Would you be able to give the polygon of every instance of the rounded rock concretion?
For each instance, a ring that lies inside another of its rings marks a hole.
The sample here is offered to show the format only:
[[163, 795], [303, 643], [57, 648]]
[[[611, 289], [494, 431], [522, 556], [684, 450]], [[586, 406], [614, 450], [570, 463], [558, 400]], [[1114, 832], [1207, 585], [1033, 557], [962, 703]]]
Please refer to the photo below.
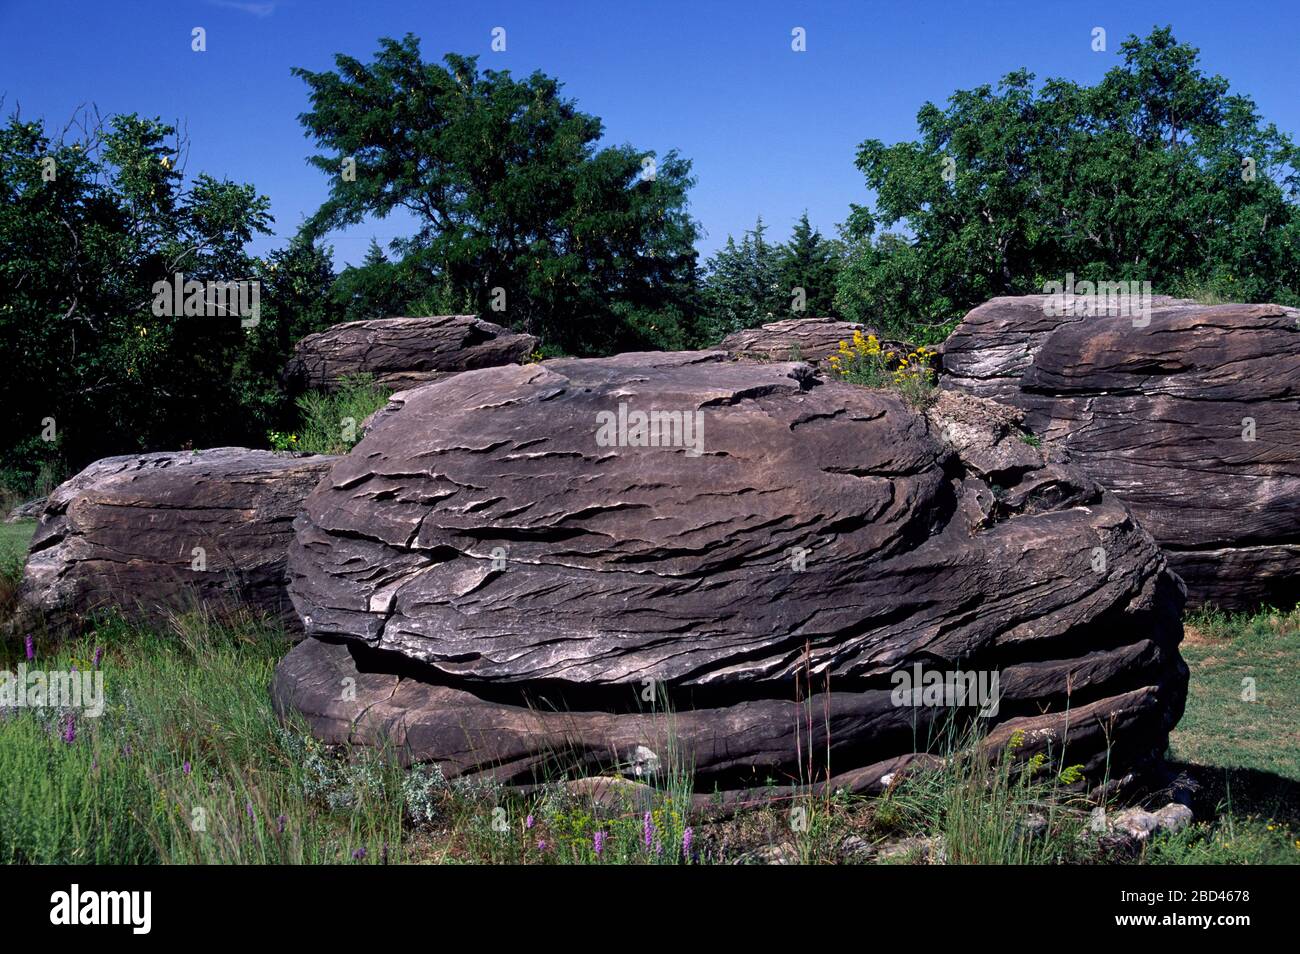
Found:
[[[722, 352], [629, 354], [472, 371], [408, 392], [308, 497], [290, 553], [290, 593], [311, 639], [290, 653], [277, 674], [273, 694], [282, 713], [298, 712], [323, 739], [393, 745], [407, 761], [438, 761], [449, 775], [485, 773], [520, 783], [563, 770], [590, 773], [669, 757], [689, 762], [699, 786], [733, 788], [795, 777], [811, 751], [822, 775], [868, 787], [915, 752], [952, 712], [981, 720], [991, 743], [1029, 729], [1017, 756], [1050, 749], [1095, 776], [1114, 768], [1158, 757], [1181, 710], [1187, 675], [1179, 656], [1181, 591], [1154, 544], [1113, 496], [1020, 441], [1009, 416], [947, 402], [922, 414], [893, 394], [820, 381], [807, 365], [733, 362]], [[971, 690], [958, 704], [920, 691], [932, 673]]]

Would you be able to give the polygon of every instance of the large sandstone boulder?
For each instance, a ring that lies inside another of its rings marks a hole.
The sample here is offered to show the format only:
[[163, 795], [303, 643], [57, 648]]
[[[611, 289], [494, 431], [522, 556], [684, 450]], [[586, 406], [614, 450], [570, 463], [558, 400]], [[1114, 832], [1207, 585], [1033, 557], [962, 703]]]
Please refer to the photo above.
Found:
[[1211, 305], [1157, 298], [1148, 318], [1047, 314], [1047, 295], [995, 299], [970, 312], [943, 347], [944, 386], [1016, 405], [1024, 411], [1026, 425], [1047, 443], [1067, 451], [1072, 462], [1127, 503], [1138, 520], [1166, 550], [1171, 566], [1186, 580], [1190, 602], [1243, 610], [1265, 603], [1289, 604], [1300, 598], [1300, 310], [1274, 305]]
[[20, 589], [19, 626], [73, 626], [92, 613], [114, 605], [139, 618], [155, 620], [168, 609], [189, 607], [199, 601], [216, 608], [240, 603], [297, 624], [285, 591], [285, 560], [293, 522], [305, 497], [336, 459], [239, 448], [219, 448], [207, 450], [133, 455], [98, 460], [57, 488], [48, 498], [32, 541]]
[[[1012, 410], [952, 395], [922, 414], [892, 394], [819, 381], [806, 364], [733, 362], [722, 352], [636, 354], [474, 371], [407, 393], [309, 496], [290, 555], [291, 594], [310, 637], [279, 666], [272, 693], [279, 712], [299, 715], [325, 741], [391, 745], [408, 762], [437, 761], [449, 776], [488, 773], [514, 783], [615, 769], [636, 776], [672, 761], [689, 763], [702, 792], [789, 783], [808, 773], [860, 791], [878, 787], [920, 751], [954, 709], [897, 693], [899, 672], [997, 674], [1001, 690], [986, 714], [990, 748], [1003, 751], [1023, 728], [1022, 757], [1049, 749], [1098, 781], [1108, 765], [1114, 774], [1159, 756], [1182, 709], [1187, 675], [1178, 653], [1182, 596], [1158, 549], [1118, 500], [1023, 441]], [[691, 431], [640, 430], [638, 413], [650, 411]]]
[[343, 377], [363, 373], [373, 375], [377, 384], [396, 391], [433, 381], [461, 371], [522, 362], [536, 348], [537, 340], [531, 335], [514, 333], [505, 328], [469, 315], [420, 317], [400, 317], [343, 323], [298, 341], [284, 375], [294, 387], [334, 390]]

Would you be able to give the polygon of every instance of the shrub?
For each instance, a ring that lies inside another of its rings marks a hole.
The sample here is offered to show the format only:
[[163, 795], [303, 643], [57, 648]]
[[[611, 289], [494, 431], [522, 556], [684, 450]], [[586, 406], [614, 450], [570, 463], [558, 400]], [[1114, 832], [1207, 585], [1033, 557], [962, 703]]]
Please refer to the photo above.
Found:
[[345, 376], [335, 393], [310, 392], [297, 399], [297, 406], [301, 416], [299, 429], [295, 432], [268, 431], [268, 441], [273, 449], [323, 454], [345, 454], [362, 438], [361, 425], [366, 418], [384, 406], [392, 392], [376, 385], [371, 374]]

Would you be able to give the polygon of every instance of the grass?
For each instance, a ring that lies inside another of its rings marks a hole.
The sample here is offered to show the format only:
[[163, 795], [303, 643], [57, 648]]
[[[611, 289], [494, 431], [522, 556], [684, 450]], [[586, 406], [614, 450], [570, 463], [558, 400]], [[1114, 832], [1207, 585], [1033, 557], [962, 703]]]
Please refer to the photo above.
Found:
[[[54, 648], [37, 641], [28, 669], [93, 669], [99, 652], [107, 705], [99, 718], [51, 709], [16, 709], [0, 725], [0, 863], [186, 863], [346, 862], [362, 849], [367, 859], [400, 852], [402, 843], [401, 773], [378, 753], [360, 753], [350, 763], [325, 755], [299, 732], [281, 726], [270, 709], [266, 692], [272, 671], [287, 645], [282, 634], [250, 618], [223, 622], [200, 613], [176, 617], [166, 632], [151, 632], [108, 618], [85, 637]], [[21, 651], [11, 645], [0, 668], [15, 669]]]
[[288, 433], [271, 431], [267, 436], [272, 447], [278, 450], [291, 450], [320, 454], [344, 454], [361, 439], [363, 420], [385, 405], [392, 392], [375, 384], [372, 375], [358, 374], [344, 377], [334, 392], [309, 392], [296, 399], [301, 420], [298, 429]]
[[1284, 613], [1269, 609], [1257, 614], [1202, 613], [1188, 619], [1182, 653], [1196, 674], [1185, 714], [1173, 736], [1172, 748], [1175, 758], [1224, 769], [1251, 769], [1300, 783], [1300, 633], [1300, 609]]
[[35, 521], [29, 520], [12, 523], [0, 523], [0, 620], [7, 618], [13, 610], [28, 547], [36, 526]]
[[1200, 280], [1187, 278], [1174, 282], [1168, 292], [1172, 297], [1190, 299], [1202, 305], [1218, 305], [1243, 300], [1239, 291], [1234, 292], [1232, 279], [1221, 276], [1208, 280]]
[[35, 529], [36, 524], [35, 520], [24, 520], [13, 523], [0, 523], [0, 565], [11, 567], [16, 560], [19, 564], [24, 560], [27, 548]]
[[[103, 668], [107, 707], [101, 717], [48, 709], [17, 709], [0, 717], [0, 863], [491, 863], [570, 864], [798, 863], [1161, 864], [1295, 863], [1300, 860], [1295, 785], [1300, 779], [1297, 710], [1300, 612], [1234, 616], [1209, 612], [1191, 619], [1184, 651], [1193, 675], [1187, 713], [1172, 738], [1171, 757], [1199, 786], [1198, 822], [1182, 832], [1158, 836], [1136, 854], [1118, 854], [1088, 834], [1090, 803], [1063, 790], [1055, 765], [1029, 776], [969, 755], [977, 739], [950, 734], [941, 744], [945, 762], [901, 775], [881, 798], [805, 794], [721, 819], [694, 817], [689, 810], [690, 767], [671, 764], [656, 787], [630, 789], [623, 799], [597, 801], [553, 784], [527, 795], [486, 782], [445, 779], [434, 765], [403, 771], [388, 752], [328, 748], [273, 714], [267, 691], [273, 670], [288, 645], [285, 635], [249, 614], [221, 620], [201, 611], [177, 615], [153, 630], [105, 617], [82, 637], [53, 645], [37, 639], [29, 669]], [[32, 526], [0, 526], [0, 559], [13, 561], [25, 548]], [[22, 642], [0, 645], [0, 671], [26, 661]], [[1255, 702], [1241, 699], [1244, 678], [1255, 679]]]
[[922, 345], [905, 355], [895, 353], [883, 346], [874, 334], [864, 336], [861, 331], [854, 331], [852, 341], [841, 341], [837, 352], [828, 357], [827, 362], [832, 374], [837, 378], [862, 387], [894, 390], [913, 406], [922, 407], [932, 402], [936, 388], [936, 375], [930, 365], [934, 352]]
[[[23, 642], [0, 645], [0, 670], [14, 671], [19, 664], [46, 671], [102, 669], [107, 704], [101, 716], [46, 708], [0, 712], [0, 863], [321, 863], [401, 857], [403, 774], [382, 753], [364, 752], [349, 760], [329, 752], [292, 727], [282, 726], [271, 711], [267, 691], [272, 671], [289, 644], [283, 633], [248, 614], [223, 620], [199, 612], [175, 616], [160, 630], [141, 629], [110, 616], [83, 637], [52, 646], [36, 638], [30, 662]], [[35, 523], [0, 524], [0, 561], [6, 593], [15, 589]]]
[[1300, 855], [1300, 799], [1296, 798], [1300, 787], [1300, 610], [1286, 612], [1268, 609], [1253, 614], [1206, 611], [1189, 616], [1181, 651], [1192, 673], [1186, 712], [1171, 737], [1170, 758], [1199, 786], [1198, 814], [1214, 817], [1153, 846], [1150, 861], [1174, 863], [1294, 863]]

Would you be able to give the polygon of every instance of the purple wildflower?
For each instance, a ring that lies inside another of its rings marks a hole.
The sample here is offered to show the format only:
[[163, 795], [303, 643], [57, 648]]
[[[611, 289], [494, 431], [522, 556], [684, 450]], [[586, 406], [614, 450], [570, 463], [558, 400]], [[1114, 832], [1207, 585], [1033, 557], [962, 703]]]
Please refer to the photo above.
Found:
[[282, 814], [277, 817], [277, 833], [283, 834], [285, 830], [287, 822], [287, 817]]
[[250, 819], [254, 819], [255, 817], [254, 807], [251, 801], [246, 802], [246, 813]]
[[182, 769], [183, 775], [187, 776], [191, 774], [191, 764], [187, 759], [183, 764]]
[[598, 831], [594, 833], [593, 840], [593, 846], [595, 854], [599, 857], [602, 854], [605, 842], [606, 834], [602, 831]]
[[25, 643], [25, 647], [26, 659], [30, 661], [35, 659], [34, 644], [34, 639], [30, 634], [26, 636]]
[[655, 828], [652, 818], [651, 812], [647, 811], [644, 815], [643, 820], [643, 836], [644, 844], [647, 849], [651, 848], [654, 842]]
[[70, 744], [74, 742], [76, 738], [76, 729], [74, 717], [69, 714], [63, 736], [64, 742]]
[[538, 850], [544, 852], [546, 849], [546, 844], [545, 840], [539, 840], [537, 843]]
[[534, 816], [530, 813], [526, 818], [526, 829], [531, 829], [534, 824]]
[[365, 847], [355, 849], [352, 853], [352, 859], [355, 861], [363, 861], [367, 854]]
[[103, 660], [103, 651], [102, 647], [96, 647], [93, 657], [93, 668], [98, 669]]
[[693, 839], [693, 831], [691, 827], [684, 828], [682, 839], [682, 848], [684, 858], [689, 861], [691, 857], [691, 847]]

